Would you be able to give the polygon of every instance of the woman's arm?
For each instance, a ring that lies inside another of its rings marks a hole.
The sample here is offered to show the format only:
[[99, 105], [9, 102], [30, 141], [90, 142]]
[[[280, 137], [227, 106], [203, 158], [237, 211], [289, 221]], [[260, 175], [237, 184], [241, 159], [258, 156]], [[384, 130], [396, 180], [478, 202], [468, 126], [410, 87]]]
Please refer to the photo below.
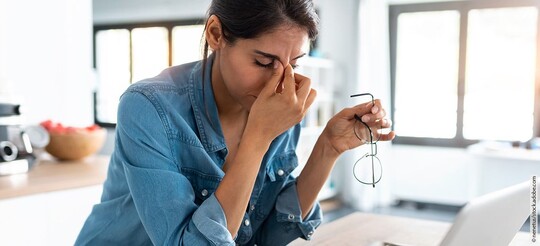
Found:
[[[203, 148], [180, 140], [180, 138], [167, 135], [171, 130], [166, 128], [171, 124], [162, 124], [170, 120], [158, 113], [162, 104], [155, 96], [147, 97], [148, 86], [135, 85], [131, 87], [120, 99], [118, 123], [116, 130], [116, 144], [104, 194], [108, 199], [94, 208], [95, 218], [87, 222], [88, 226], [97, 228], [79, 238], [77, 245], [107, 244], [108, 236], [113, 242], [122, 236], [125, 244], [142, 244], [141, 235], [117, 235], [137, 228], [137, 215], [153, 245], [234, 245], [233, 239], [229, 234], [224, 213], [214, 194], [209, 193], [201, 204], [195, 203], [202, 188], [211, 190], [216, 188], [212, 182], [207, 187], [193, 187], [190, 179], [202, 177], [194, 176], [188, 177], [183, 169], [189, 163], [197, 163], [205, 168], [213, 164], [209, 158], [204, 158], [207, 154]], [[190, 133], [188, 123], [175, 126], [185, 131], [186, 136], [197, 137], [194, 133]], [[109, 223], [114, 220], [126, 222], [124, 223]], [[100, 232], [101, 236], [95, 237], [95, 231]], [[124, 189], [128, 190], [129, 194], [124, 194]], [[129, 203], [132, 198], [133, 206]]]
[[297, 179], [297, 187], [298, 197], [302, 213], [302, 218], [305, 218], [311, 210], [319, 193], [331, 172], [339, 155], [324, 137], [320, 137], [316, 143], [306, 165]]
[[[354, 107], [345, 109], [334, 116], [328, 123], [323, 132], [317, 141], [306, 165], [297, 179], [297, 189], [299, 201], [302, 211], [303, 218], [308, 214], [316, 200], [317, 196], [333, 168], [338, 157], [344, 152], [350, 149], [353, 149], [363, 144], [356, 136], [353, 130], [355, 120], [354, 115], [362, 116], [363, 121], [369, 124], [373, 124], [377, 121], [382, 120], [382, 128], [389, 128], [391, 124], [389, 121], [383, 119], [386, 114], [379, 100], [375, 100], [375, 107], [371, 102], [358, 105]], [[387, 134], [380, 134], [380, 141], [387, 141], [394, 138], [394, 131]]]
[[[215, 194], [225, 213], [227, 220], [227, 226], [232, 236], [236, 235], [243, 219], [262, 160], [272, 141], [288, 129], [299, 123], [314, 100], [317, 93], [310, 86], [310, 81], [306, 79], [296, 79], [291, 64], [284, 68], [280, 62], [276, 62], [272, 77], [262, 90], [251, 108], [247, 123], [236, 155], [231, 163], [227, 163], [228, 169]], [[281, 92], [276, 94], [277, 87], [282, 87]]]
[[270, 141], [260, 138], [248, 129], [246, 129], [236, 155], [219, 186], [215, 193], [216, 197], [220, 203], [225, 213], [227, 220], [227, 227], [229, 231], [234, 238], [238, 231], [245, 213], [255, 182], [262, 159], [269, 147]]

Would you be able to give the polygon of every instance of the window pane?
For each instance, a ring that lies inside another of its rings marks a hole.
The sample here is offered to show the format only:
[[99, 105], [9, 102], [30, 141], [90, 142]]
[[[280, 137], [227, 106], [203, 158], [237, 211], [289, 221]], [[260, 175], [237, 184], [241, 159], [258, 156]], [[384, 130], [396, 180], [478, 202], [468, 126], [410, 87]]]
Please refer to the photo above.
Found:
[[442, 138], [453, 138], [456, 133], [457, 97], [458, 68], [459, 60], [459, 34], [460, 16], [458, 11], [435, 11], [427, 12], [405, 13], [398, 16], [395, 92], [395, 130], [402, 136]]
[[159, 74], [164, 69], [168, 67], [168, 32], [166, 28], [158, 27], [151, 27], [149, 28], [136, 28], [132, 30], [132, 34], [133, 76], [132, 81], [135, 82], [147, 78], [153, 77]]
[[533, 125], [535, 69], [537, 17], [537, 10], [533, 7], [523, 7], [519, 8], [508, 8], [473, 10], [469, 12], [468, 40], [466, 74], [466, 88], [464, 114], [464, 137], [471, 139], [512, 140], [525, 140], [532, 137]]
[[120, 96], [130, 83], [130, 52], [129, 48], [130, 36], [129, 31], [125, 29], [98, 31], [96, 37], [96, 67], [98, 75], [97, 111], [97, 119], [101, 122], [105, 122], [116, 123], [117, 109], [118, 101]]
[[173, 28], [172, 39], [173, 37], [173, 65], [178, 65], [202, 59], [202, 51], [201, 38], [203, 33], [204, 25], [191, 25], [189, 26], [178, 26]]

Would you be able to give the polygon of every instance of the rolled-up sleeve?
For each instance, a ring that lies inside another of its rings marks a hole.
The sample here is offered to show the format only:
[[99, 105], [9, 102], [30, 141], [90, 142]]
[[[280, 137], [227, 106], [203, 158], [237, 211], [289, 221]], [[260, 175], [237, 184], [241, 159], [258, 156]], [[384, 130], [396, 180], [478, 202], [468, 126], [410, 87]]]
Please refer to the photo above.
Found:
[[308, 241], [314, 232], [314, 230], [321, 224], [322, 218], [319, 202], [316, 202], [313, 207], [305, 218], [302, 218], [302, 211], [299, 203], [297, 190], [296, 187], [296, 182], [294, 184], [283, 190], [277, 199], [276, 206], [276, 210], [277, 222], [292, 222], [299, 228], [302, 233], [301, 237]]
[[309, 240], [317, 227], [322, 223], [322, 215], [319, 203], [316, 202], [306, 217], [302, 219], [302, 213], [298, 198], [295, 180], [291, 180], [278, 195], [275, 206], [261, 228], [256, 237], [256, 241], [261, 245], [285, 245], [298, 238]]
[[117, 130], [117, 145], [115, 150], [122, 160], [122, 165], [125, 172], [128, 185], [136, 210], [145, 229], [154, 245], [234, 245], [234, 242], [227, 228], [227, 222], [223, 209], [213, 193], [199, 205], [195, 204], [195, 192], [187, 177], [179, 172], [179, 164], [172, 153], [171, 140], [165, 127], [167, 123], [161, 113], [159, 106], [152, 103], [151, 99], [141, 93], [133, 92], [128, 92], [123, 95], [120, 103]]

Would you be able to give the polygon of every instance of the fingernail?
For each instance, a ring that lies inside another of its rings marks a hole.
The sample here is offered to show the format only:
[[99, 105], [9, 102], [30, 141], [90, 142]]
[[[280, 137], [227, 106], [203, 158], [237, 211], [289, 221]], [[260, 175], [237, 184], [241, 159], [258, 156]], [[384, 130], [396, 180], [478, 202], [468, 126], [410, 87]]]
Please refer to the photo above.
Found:
[[278, 62], [275, 61], [274, 64], [274, 69], [277, 69], [279, 65]]
[[378, 111], [379, 110], [377, 106], [373, 106], [371, 111], [372, 111], [373, 114], [376, 114]]
[[364, 122], [368, 122], [370, 119], [370, 117], [366, 115], [362, 116], [362, 121]]

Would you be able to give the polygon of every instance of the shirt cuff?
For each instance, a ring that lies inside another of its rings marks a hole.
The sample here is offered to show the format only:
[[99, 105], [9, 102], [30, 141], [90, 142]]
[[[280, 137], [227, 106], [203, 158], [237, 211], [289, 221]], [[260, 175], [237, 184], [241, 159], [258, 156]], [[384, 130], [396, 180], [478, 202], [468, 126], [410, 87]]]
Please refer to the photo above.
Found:
[[321, 224], [322, 220], [322, 216], [319, 203], [317, 202], [314, 204], [311, 210], [308, 214], [304, 220], [302, 217], [302, 213], [298, 198], [298, 195], [295, 182], [293, 184], [283, 190], [278, 197], [276, 202], [277, 222], [289, 222], [298, 227], [301, 231], [303, 235], [302, 238], [309, 240], [313, 234], [316, 228]]
[[226, 219], [225, 214], [219, 202], [213, 193], [212, 195], [208, 197], [194, 213], [192, 217], [192, 222], [196, 227], [207, 239], [215, 245], [235, 245], [234, 241], [230, 233], [227, 228], [227, 223]]

